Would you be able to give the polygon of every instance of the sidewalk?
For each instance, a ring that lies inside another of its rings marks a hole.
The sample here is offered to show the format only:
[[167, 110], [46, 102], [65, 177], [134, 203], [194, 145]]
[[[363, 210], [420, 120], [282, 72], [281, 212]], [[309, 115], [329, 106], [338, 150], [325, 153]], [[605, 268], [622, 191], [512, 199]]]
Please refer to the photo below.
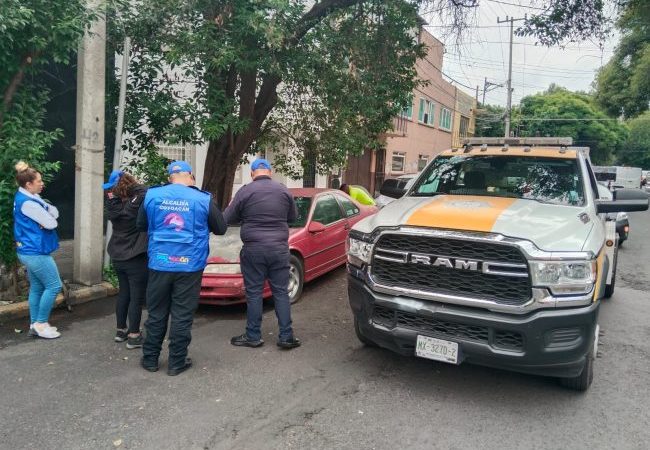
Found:
[[[66, 298], [66, 290], [58, 295], [56, 301], [56, 306], [66, 305], [70, 306], [108, 297], [117, 294], [117, 289], [107, 282], [102, 282], [92, 286], [88, 286], [72, 283], [73, 274], [74, 240], [64, 240], [60, 242], [60, 248], [52, 255], [54, 258], [59, 270], [61, 278], [68, 289]], [[21, 317], [25, 317], [29, 316], [28, 302], [24, 301], [0, 306], [0, 321], [4, 321]]]

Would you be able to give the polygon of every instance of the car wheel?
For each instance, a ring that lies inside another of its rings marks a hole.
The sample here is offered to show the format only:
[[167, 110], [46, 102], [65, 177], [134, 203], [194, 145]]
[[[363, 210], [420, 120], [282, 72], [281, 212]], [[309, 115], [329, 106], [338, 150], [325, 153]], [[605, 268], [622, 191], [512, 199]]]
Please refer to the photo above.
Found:
[[290, 271], [288, 291], [290, 303], [293, 304], [299, 301], [303, 290], [304, 280], [304, 274], [302, 261], [297, 256], [292, 254], [290, 258]]
[[624, 235], [620, 234], [618, 234], [618, 246], [621, 247], [626, 239], [626, 237]]
[[615, 289], [616, 279], [617, 265], [618, 253], [618, 249], [616, 249], [614, 255], [614, 260], [613, 264], [614, 264], [611, 284], [605, 286], [604, 298], [608, 299], [612, 297], [614, 293]]
[[360, 330], [359, 321], [358, 319], [355, 315], [354, 320], [354, 325], [355, 333], [359, 341], [365, 345], [365, 346], [372, 347], [378, 347], [378, 345], [364, 336]]

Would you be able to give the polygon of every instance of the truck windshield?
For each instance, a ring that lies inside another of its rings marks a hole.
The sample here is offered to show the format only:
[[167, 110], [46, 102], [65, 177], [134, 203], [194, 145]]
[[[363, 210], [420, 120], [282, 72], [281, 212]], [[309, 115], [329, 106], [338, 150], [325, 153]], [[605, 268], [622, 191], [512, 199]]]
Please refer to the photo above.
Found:
[[438, 157], [427, 167], [410, 192], [414, 196], [430, 196], [442, 194], [451, 195], [472, 195], [519, 198], [540, 201], [540, 202], [579, 206], [584, 204], [584, 192], [581, 172], [576, 159], [542, 158], [531, 157], [458, 155], [449, 157]]

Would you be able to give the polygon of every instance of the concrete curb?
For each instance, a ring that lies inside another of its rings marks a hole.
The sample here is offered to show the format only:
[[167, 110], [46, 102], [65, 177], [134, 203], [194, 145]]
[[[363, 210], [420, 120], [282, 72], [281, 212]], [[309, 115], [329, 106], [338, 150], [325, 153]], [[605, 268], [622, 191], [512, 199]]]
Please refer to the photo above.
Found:
[[[104, 298], [117, 294], [118, 289], [114, 287], [108, 282], [102, 282], [102, 283], [90, 286], [86, 286], [75, 289], [69, 289], [68, 305], [77, 305]], [[27, 301], [0, 306], [0, 321], [21, 318], [29, 316], [29, 306]], [[66, 300], [64, 295], [61, 292], [57, 297], [55, 303], [55, 308], [65, 304]]]

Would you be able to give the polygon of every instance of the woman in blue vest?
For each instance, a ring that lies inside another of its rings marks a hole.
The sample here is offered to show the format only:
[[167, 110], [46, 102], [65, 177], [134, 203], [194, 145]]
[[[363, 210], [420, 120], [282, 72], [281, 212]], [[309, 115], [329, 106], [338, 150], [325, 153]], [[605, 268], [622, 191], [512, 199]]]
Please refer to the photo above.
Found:
[[57, 227], [58, 211], [54, 206], [47, 203], [39, 196], [44, 187], [41, 174], [24, 162], [20, 161], [15, 167], [17, 172], [16, 178], [19, 188], [14, 201], [14, 233], [18, 257], [21, 263], [26, 267], [30, 283], [29, 301], [30, 313], [30, 334], [41, 338], [52, 339], [60, 337], [60, 332], [49, 324], [49, 316], [56, 297], [62, 286], [60, 276], [55, 262], [51, 255], [58, 247], [58, 237], [55, 231]]

